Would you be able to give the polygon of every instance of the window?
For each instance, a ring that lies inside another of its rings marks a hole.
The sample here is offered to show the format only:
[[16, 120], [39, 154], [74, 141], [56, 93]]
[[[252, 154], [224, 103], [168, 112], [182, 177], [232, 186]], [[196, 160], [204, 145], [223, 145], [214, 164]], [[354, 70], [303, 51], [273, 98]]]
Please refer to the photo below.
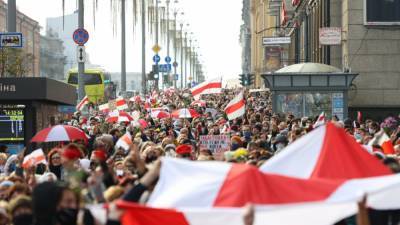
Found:
[[[103, 83], [100, 74], [97, 74], [85, 73], [85, 84], [88, 85], [92, 85], [101, 84]], [[71, 73], [68, 79], [68, 83], [71, 84], [78, 84], [78, 82], [77, 73]]]
[[365, 24], [368, 25], [400, 25], [400, 0], [364, 0], [365, 2]]

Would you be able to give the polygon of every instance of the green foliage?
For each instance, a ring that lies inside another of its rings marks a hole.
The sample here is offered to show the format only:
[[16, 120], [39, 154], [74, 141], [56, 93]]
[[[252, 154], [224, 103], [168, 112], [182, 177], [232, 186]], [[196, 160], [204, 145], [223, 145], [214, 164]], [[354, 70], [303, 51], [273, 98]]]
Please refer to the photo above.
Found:
[[30, 53], [26, 53], [23, 49], [9, 48], [0, 48], [0, 77], [22, 77], [28, 73], [31, 72], [32, 65], [34, 58], [32, 54]]

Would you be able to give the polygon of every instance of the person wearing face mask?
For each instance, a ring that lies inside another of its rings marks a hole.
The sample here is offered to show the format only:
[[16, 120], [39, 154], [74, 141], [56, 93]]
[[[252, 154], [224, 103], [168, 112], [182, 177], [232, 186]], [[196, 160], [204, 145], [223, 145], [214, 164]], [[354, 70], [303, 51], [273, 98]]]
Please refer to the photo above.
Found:
[[232, 136], [231, 141], [231, 151], [234, 151], [243, 146], [243, 143], [240, 137], [238, 136]]
[[32, 202], [30, 197], [23, 195], [21, 195], [11, 200], [8, 209], [12, 223], [14, 225], [32, 225], [33, 221], [32, 206]]
[[379, 125], [379, 124], [375, 122], [371, 122], [373, 123], [370, 123], [369, 128], [368, 130], [369, 134], [374, 135], [380, 130]]

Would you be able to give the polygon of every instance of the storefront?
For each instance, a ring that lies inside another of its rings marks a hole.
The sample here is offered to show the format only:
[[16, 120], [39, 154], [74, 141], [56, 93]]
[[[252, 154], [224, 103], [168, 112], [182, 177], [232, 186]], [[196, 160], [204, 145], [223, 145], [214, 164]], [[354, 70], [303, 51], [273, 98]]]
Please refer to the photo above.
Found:
[[343, 73], [337, 68], [327, 65], [315, 63], [303, 63], [301, 64], [295, 64], [281, 69], [275, 72], [261, 75], [264, 79], [266, 87], [270, 88], [272, 95], [272, 104], [274, 112], [281, 113], [291, 113], [298, 117], [319, 115], [321, 112], [325, 112], [328, 117], [336, 116], [342, 120], [348, 117], [348, 90], [357, 74]]
[[30, 140], [37, 131], [54, 124], [63, 116], [58, 109], [60, 105], [76, 105], [76, 88], [62, 82], [46, 78], [0, 78], [0, 145], [7, 145], [10, 151], [15, 153], [22, 149], [24, 146], [28, 146]]

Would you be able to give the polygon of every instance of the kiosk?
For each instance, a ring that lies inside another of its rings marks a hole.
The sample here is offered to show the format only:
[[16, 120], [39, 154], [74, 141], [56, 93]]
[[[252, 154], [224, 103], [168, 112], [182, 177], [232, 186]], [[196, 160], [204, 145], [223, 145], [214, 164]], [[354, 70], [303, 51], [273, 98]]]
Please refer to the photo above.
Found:
[[76, 105], [77, 97], [76, 88], [65, 83], [46, 78], [30, 78], [0, 78], [0, 145], [7, 145], [10, 152], [15, 154], [25, 146], [29, 146], [30, 140], [36, 132], [46, 127], [56, 124], [59, 119], [63, 116], [58, 109], [58, 105]]
[[340, 120], [347, 118], [348, 114], [348, 91], [354, 79], [358, 74], [346, 73], [335, 67], [328, 65], [316, 63], [302, 63], [288, 66], [281, 69], [273, 73], [263, 74], [262, 76], [265, 82], [265, 86], [271, 90], [272, 96], [272, 107], [274, 112], [281, 113], [293, 113], [296, 117], [313, 116], [319, 115], [323, 111], [329, 117], [336, 115]]

